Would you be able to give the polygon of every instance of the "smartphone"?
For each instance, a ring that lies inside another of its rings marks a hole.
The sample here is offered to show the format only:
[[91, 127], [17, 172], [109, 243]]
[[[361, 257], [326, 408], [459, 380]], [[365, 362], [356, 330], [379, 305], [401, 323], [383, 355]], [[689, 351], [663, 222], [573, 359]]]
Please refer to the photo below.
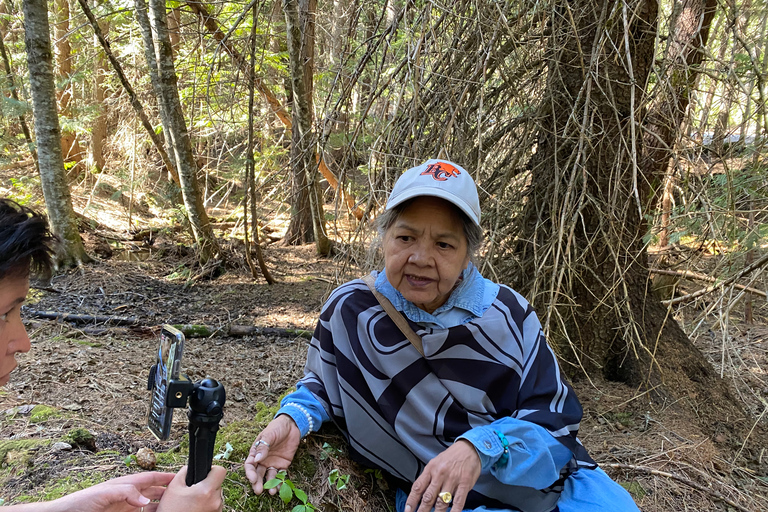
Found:
[[149, 429], [157, 439], [162, 441], [169, 439], [173, 412], [173, 408], [167, 406], [168, 383], [179, 378], [180, 367], [185, 338], [182, 332], [170, 325], [162, 325], [159, 345], [156, 357], [156, 363], [151, 367], [148, 382], [151, 392], [150, 404], [147, 423]]

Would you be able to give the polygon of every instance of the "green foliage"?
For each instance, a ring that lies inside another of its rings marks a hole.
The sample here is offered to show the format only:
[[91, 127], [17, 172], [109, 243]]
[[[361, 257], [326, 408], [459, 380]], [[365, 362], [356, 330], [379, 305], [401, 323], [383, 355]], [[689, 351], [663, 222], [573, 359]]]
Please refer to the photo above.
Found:
[[338, 455], [343, 453], [343, 450], [334, 447], [326, 441], [322, 447], [320, 455], [320, 460], [325, 460], [332, 456]]
[[338, 490], [342, 490], [346, 488], [350, 478], [350, 474], [340, 474], [338, 469], [333, 469], [330, 473], [328, 477], [329, 484], [334, 487]]
[[9, 196], [12, 199], [23, 205], [32, 206], [31, 204], [33, 197], [33, 191], [39, 189], [40, 186], [39, 177], [22, 176], [18, 178], [10, 178], [11, 190]]
[[287, 478], [285, 471], [279, 471], [274, 479], [269, 480], [264, 484], [264, 488], [268, 490], [277, 487], [279, 497], [286, 505], [290, 503], [294, 497], [302, 503], [293, 508], [291, 512], [310, 512], [318, 509], [308, 501], [308, 497], [306, 492], [296, 486], [291, 480]]

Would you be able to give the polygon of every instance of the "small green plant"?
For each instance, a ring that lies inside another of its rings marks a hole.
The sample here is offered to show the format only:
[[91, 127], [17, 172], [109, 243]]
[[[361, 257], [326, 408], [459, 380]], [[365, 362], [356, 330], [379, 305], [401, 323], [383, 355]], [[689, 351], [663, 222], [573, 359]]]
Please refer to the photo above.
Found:
[[275, 478], [268, 481], [264, 484], [264, 489], [271, 489], [279, 486], [279, 498], [286, 504], [290, 503], [294, 496], [302, 503], [293, 508], [291, 512], [313, 512], [317, 510], [315, 506], [308, 502], [308, 498], [306, 492], [296, 487], [292, 481], [288, 479], [285, 471], [279, 471]]
[[383, 475], [382, 471], [379, 469], [369, 469], [364, 469], [364, 473], [369, 474], [373, 474], [373, 475], [376, 480], [380, 480], [384, 478]]
[[327, 442], [322, 445], [320, 456], [320, 460], [325, 460], [334, 455], [343, 453], [341, 449], [336, 448]]
[[342, 490], [346, 488], [349, 482], [350, 474], [340, 474], [338, 469], [333, 469], [328, 476], [328, 480], [331, 486], [336, 488], [336, 490]]

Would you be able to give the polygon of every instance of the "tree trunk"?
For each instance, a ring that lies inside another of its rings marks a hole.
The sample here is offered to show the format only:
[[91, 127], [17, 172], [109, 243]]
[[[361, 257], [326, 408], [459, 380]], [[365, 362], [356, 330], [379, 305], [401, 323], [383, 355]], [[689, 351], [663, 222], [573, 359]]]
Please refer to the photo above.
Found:
[[[73, 98], [72, 59], [71, 46], [69, 40], [69, 23], [70, 13], [68, 0], [55, 0], [54, 5], [55, 13], [54, 36], [56, 43], [55, 49], [57, 69], [57, 79], [62, 88], [58, 91], [58, 97], [59, 111], [64, 118], [72, 118], [71, 105]], [[61, 131], [61, 145], [65, 162], [75, 164], [70, 171], [70, 175], [76, 175], [80, 170], [79, 162], [83, 160], [83, 153], [77, 138], [77, 134], [69, 129]]]
[[652, 388], [652, 398], [695, 396], [701, 407], [702, 426], [713, 431], [723, 427], [723, 417], [743, 430], [746, 423], [728, 388], [651, 291], [646, 252], [642, 237], [648, 231], [643, 214], [651, 200], [650, 176], [641, 174], [637, 164], [643, 156], [639, 120], [643, 118], [644, 86], [651, 70], [658, 5], [654, 0], [640, 0], [627, 4], [583, 0], [558, 4], [553, 17], [548, 81], [542, 125], [551, 128], [540, 132], [537, 151], [531, 160], [532, 174], [516, 253], [521, 256], [520, 288], [542, 312], [545, 326], [570, 375], [584, 373]]
[[291, 163], [292, 175], [292, 215], [285, 239], [287, 244], [297, 244], [309, 242], [314, 239], [318, 253], [324, 255], [330, 254], [330, 241], [326, 235], [324, 215], [318, 183], [318, 165], [315, 134], [313, 127], [313, 99], [314, 35], [316, 0], [282, 0], [285, 14], [293, 101], [292, 116], [293, 120], [292, 127]]
[[177, 56], [181, 40], [181, 11], [180, 7], [173, 7], [168, 13], [167, 23], [168, 23], [169, 36], [171, 43], [173, 54]]
[[62, 248], [57, 257], [57, 265], [62, 266], [78, 265], [91, 260], [85, 251], [78, 229], [70, 193], [65, 175], [63, 157], [61, 147], [61, 135], [58, 118], [47, 5], [46, 0], [24, 0], [23, 7], [25, 22], [25, 36], [36, 140], [42, 188], [52, 231], [62, 239]]
[[[257, 277], [251, 254], [251, 245], [249, 238], [248, 214], [250, 209], [252, 222], [253, 244], [261, 272], [268, 284], [273, 285], [275, 281], [268, 269], [260, 247], [259, 224], [256, 212], [256, 191], [255, 178], [254, 139], [255, 134], [254, 125], [254, 80], [248, 80], [248, 146], [246, 152], [247, 157], [245, 173], [245, 187], [243, 204], [244, 222], [244, 235], [246, 258], [253, 277]], [[256, 57], [256, 43], [258, 12], [255, 6], [252, 10], [252, 24], [249, 68], [251, 73], [255, 73]]]
[[657, 182], [664, 174], [671, 158], [679, 128], [683, 122], [697, 78], [709, 35], [712, 20], [717, 8], [717, 0], [682, 0], [671, 21], [670, 38], [659, 83], [659, 92], [655, 101], [648, 113], [648, 120], [645, 124], [646, 133], [644, 140], [646, 149], [641, 165], [644, 173]]
[[155, 46], [153, 32], [148, 13], [147, 5], [145, 0], [134, 0], [134, 10], [137, 21], [144, 44], [144, 51], [149, 70], [150, 80], [152, 84], [155, 98], [158, 104], [158, 115], [160, 117], [163, 135], [166, 145], [168, 156], [178, 176], [178, 166], [173, 149], [173, 144], [170, 133], [170, 121], [168, 117], [168, 108], [165, 104], [165, 100], [161, 88], [155, 51]]
[[[98, 35], [94, 34], [94, 47], [97, 49], [94, 61], [94, 78], [93, 99], [95, 104], [99, 110], [99, 114], [94, 121], [91, 134], [91, 165], [99, 172], [103, 171], [105, 163], [104, 150], [104, 146], [106, 141], [107, 131], [106, 123], [107, 119], [106, 105], [104, 104], [105, 94], [104, 79], [107, 72], [107, 59], [103, 50], [99, 51], [100, 44]], [[105, 19], [104, 21], [99, 22], [99, 29], [102, 34], [108, 34], [109, 30], [109, 21]]]
[[[166, 23], [167, 14], [164, 0], [149, 0], [149, 20], [152, 34], [142, 33], [146, 44], [153, 44], [146, 52], [150, 73], [157, 81], [155, 89], [161, 111], [165, 108], [165, 121], [168, 125], [166, 130], [171, 143], [169, 154], [173, 153], [181, 184], [182, 195], [193, 234], [198, 245], [200, 262], [205, 263], [219, 254], [219, 248], [212, 231], [203, 203], [197, 178], [197, 167], [181, 106], [169, 35]], [[146, 6], [142, 0], [136, 0], [137, 18], [141, 17], [139, 11], [146, 12]], [[153, 62], [156, 67], [152, 72]]]

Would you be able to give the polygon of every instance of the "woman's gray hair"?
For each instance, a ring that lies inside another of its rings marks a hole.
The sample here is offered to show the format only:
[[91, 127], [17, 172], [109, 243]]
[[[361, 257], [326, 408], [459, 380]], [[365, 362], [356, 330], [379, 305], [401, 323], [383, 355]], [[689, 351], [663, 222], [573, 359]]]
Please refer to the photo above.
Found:
[[[477, 225], [462, 211], [457, 206], [451, 205], [462, 221], [463, 230], [467, 243], [468, 254], [472, 262], [475, 263], [475, 257], [483, 242], [483, 233], [482, 228]], [[402, 213], [417, 197], [404, 202], [381, 214], [376, 219], [375, 224], [380, 239], [383, 240], [386, 233], [391, 226], [395, 223]]]

